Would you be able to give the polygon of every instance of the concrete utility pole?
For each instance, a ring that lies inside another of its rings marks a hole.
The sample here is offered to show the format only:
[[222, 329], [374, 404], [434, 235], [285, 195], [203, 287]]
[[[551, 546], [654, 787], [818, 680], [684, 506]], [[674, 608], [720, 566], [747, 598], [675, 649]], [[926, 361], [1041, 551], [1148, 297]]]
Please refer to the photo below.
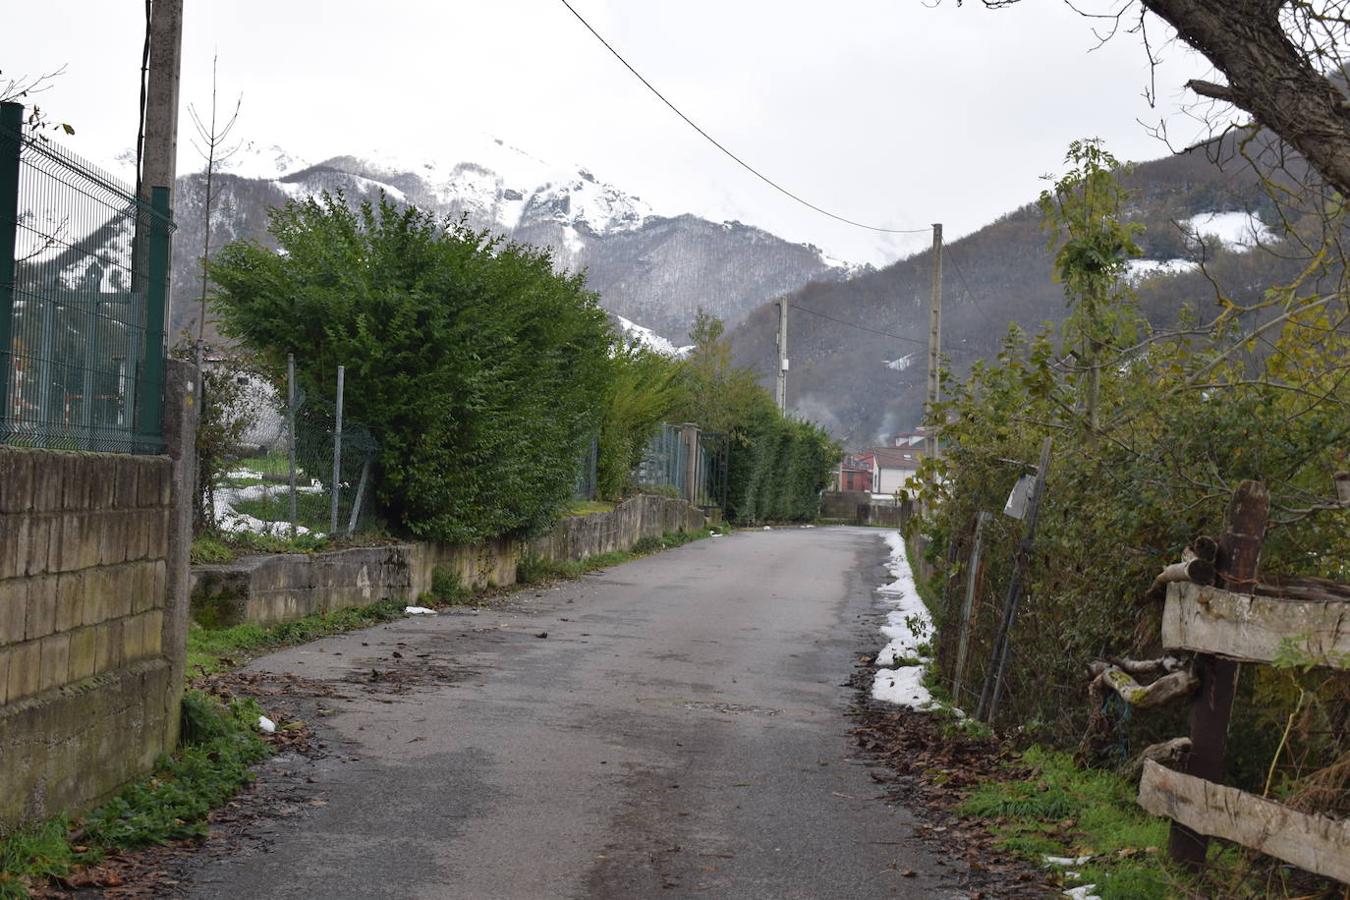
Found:
[[787, 374], [789, 367], [789, 361], [787, 355], [787, 317], [788, 303], [786, 298], [779, 300], [779, 329], [777, 339], [779, 362], [776, 389], [776, 397], [779, 410], [785, 414], [787, 410]]
[[[174, 207], [173, 191], [175, 187], [178, 122], [183, 0], [153, 0], [149, 28], [150, 32], [142, 165], [139, 182], [141, 199], [148, 207], [154, 187], [165, 187], [168, 191], [170, 216]], [[142, 216], [138, 223], [134, 261], [138, 273], [145, 271], [149, 223]], [[169, 310], [166, 302], [164, 329], [168, 328]]]
[[183, 0], [153, 0], [150, 23], [150, 46], [146, 94], [145, 127], [141, 180], [143, 197], [148, 199], [151, 187], [162, 186], [170, 189], [171, 208], [176, 169]]
[[[939, 401], [939, 356], [940, 352], [943, 225], [936, 222], [933, 227], [932, 255], [933, 259], [932, 284], [930, 303], [930, 328], [929, 332], [926, 412], [931, 413]], [[935, 457], [938, 453], [938, 435], [936, 426], [930, 424], [925, 443], [926, 454]]]

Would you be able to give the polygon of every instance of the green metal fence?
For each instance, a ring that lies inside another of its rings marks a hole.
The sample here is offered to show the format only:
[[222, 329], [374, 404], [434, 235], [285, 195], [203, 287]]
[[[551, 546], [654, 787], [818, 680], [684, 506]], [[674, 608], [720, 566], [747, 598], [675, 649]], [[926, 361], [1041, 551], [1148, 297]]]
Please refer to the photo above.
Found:
[[161, 452], [167, 286], [171, 224], [168, 189], [156, 187], [148, 204], [136, 199], [133, 189], [56, 144], [24, 133], [22, 105], [0, 103], [0, 443], [45, 448], [138, 453]]
[[[667, 489], [699, 506], [725, 508], [728, 479], [727, 438], [722, 434], [694, 429], [695, 443], [692, 448], [683, 427], [663, 423], [648, 443], [635, 475], [640, 487], [648, 489]], [[696, 454], [691, 461], [690, 452]]]

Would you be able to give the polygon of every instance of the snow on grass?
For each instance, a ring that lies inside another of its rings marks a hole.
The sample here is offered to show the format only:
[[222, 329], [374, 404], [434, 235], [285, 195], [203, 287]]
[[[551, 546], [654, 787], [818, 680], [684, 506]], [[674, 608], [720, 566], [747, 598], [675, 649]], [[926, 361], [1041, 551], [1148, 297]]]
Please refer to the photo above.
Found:
[[[276, 490], [272, 487], [259, 483], [240, 487], [218, 486], [214, 492], [213, 510], [217, 528], [226, 533], [250, 532], [262, 535], [285, 537], [291, 535], [291, 525], [287, 522], [269, 522], [235, 510], [234, 504], [242, 501], [262, 499]], [[316, 481], [308, 485], [297, 485], [296, 493], [320, 493], [324, 489]], [[229, 473], [229, 477], [251, 477], [257, 473], [242, 469]], [[296, 525], [295, 534], [310, 534], [311, 530], [304, 526]], [[315, 537], [323, 537], [318, 532]]]
[[878, 593], [891, 608], [881, 629], [888, 642], [876, 658], [877, 670], [873, 681], [872, 696], [877, 700], [918, 709], [927, 709], [937, 705], [923, 681], [926, 660], [919, 652], [920, 645], [925, 643], [933, 628], [931, 617], [920, 595], [908, 562], [904, 540], [899, 532], [887, 531], [882, 536], [891, 552], [887, 565], [893, 581], [877, 589]]
[[1096, 887], [1096, 884], [1089, 884], [1064, 890], [1063, 895], [1074, 900], [1103, 900], [1100, 896], [1093, 893]]
[[1197, 270], [1200, 266], [1197, 262], [1181, 258], [1165, 260], [1143, 259], [1131, 259], [1126, 262], [1126, 280], [1132, 283], [1137, 283], [1143, 279], [1157, 275], [1173, 275]]

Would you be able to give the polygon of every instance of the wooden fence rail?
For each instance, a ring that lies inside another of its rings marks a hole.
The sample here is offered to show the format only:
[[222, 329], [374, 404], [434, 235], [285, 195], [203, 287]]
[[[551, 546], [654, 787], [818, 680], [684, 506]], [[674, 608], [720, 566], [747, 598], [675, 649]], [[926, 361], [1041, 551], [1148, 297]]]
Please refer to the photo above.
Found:
[[1161, 640], [1165, 649], [1196, 652], [1191, 673], [1173, 672], [1143, 689], [1123, 670], [1111, 684], [1125, 696], [1129, 693], [1173, 695], [1163, 682], [1192, 674], [1197, 689], [1192, 699], [1190, 746], [1183, 771], [1174, 771], [1150, 759], [1144, 761], [1138, 803], [1149, 812], [1171, 818], [1170, 852], [1173, 859], [1197, 870], [1205, 865], [1208, 838], [1221, 837], [1293, 864], [1311, 872], [1350, 883], [1350, 821], [1302, 812], [1222, 784], [1227, 729], [1239, 662], [1272, 663], [1286, 654], [1299, 663], [1350, 669], [1350, 587], [1322, 581], [1260, 585], [1256, 567], [1267, 525], [1269, 494], [1260, 482], [1244, 482], [1235, 493], [1227, 515], [1227, 531], [1218, 543], [1215, 572], [1219, 587], [1199, 584], [1163, 573], [1149, 593], [1166, 586]]
[[1178, 581], [1169, 585], [1162, 623], [1163, 646], [1219, 655], [1244, 662], [1271, 663], [1283, 647], [1289, 645], [1308, 656], [1311, 664], [1342, 668], [1350, 667], [1350, 599], [1315, 600], [1236, 593], [1216, 588]]
[[1148, 759], [1144, 764], [1138, 802], [1149, 813], [1170, 818], [1201, 834], [1226, 839], [1293, 864], [1308, 871], [1350, 883], [1350, 821], [1299, 812], [1273, 801], [1172, 770]]

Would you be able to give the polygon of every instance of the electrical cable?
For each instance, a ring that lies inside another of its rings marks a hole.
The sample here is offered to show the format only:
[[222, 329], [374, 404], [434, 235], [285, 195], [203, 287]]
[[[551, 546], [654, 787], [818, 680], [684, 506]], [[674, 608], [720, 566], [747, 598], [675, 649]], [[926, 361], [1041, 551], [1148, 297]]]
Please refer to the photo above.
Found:
[[868, 225], [831, 212], [808, 201], [770, 179], [727, 148], [691, 119], [668, 99], [632, 65], [566, 0], [559, 0], [589, 32], [645, 86], [679, 117], [720, 151], [756, 177], [784, 195], [816, 212], [849, 225], [866, 230], [890, 234], [914, 234], [927, 233], [930, 229], [899, 229]]

